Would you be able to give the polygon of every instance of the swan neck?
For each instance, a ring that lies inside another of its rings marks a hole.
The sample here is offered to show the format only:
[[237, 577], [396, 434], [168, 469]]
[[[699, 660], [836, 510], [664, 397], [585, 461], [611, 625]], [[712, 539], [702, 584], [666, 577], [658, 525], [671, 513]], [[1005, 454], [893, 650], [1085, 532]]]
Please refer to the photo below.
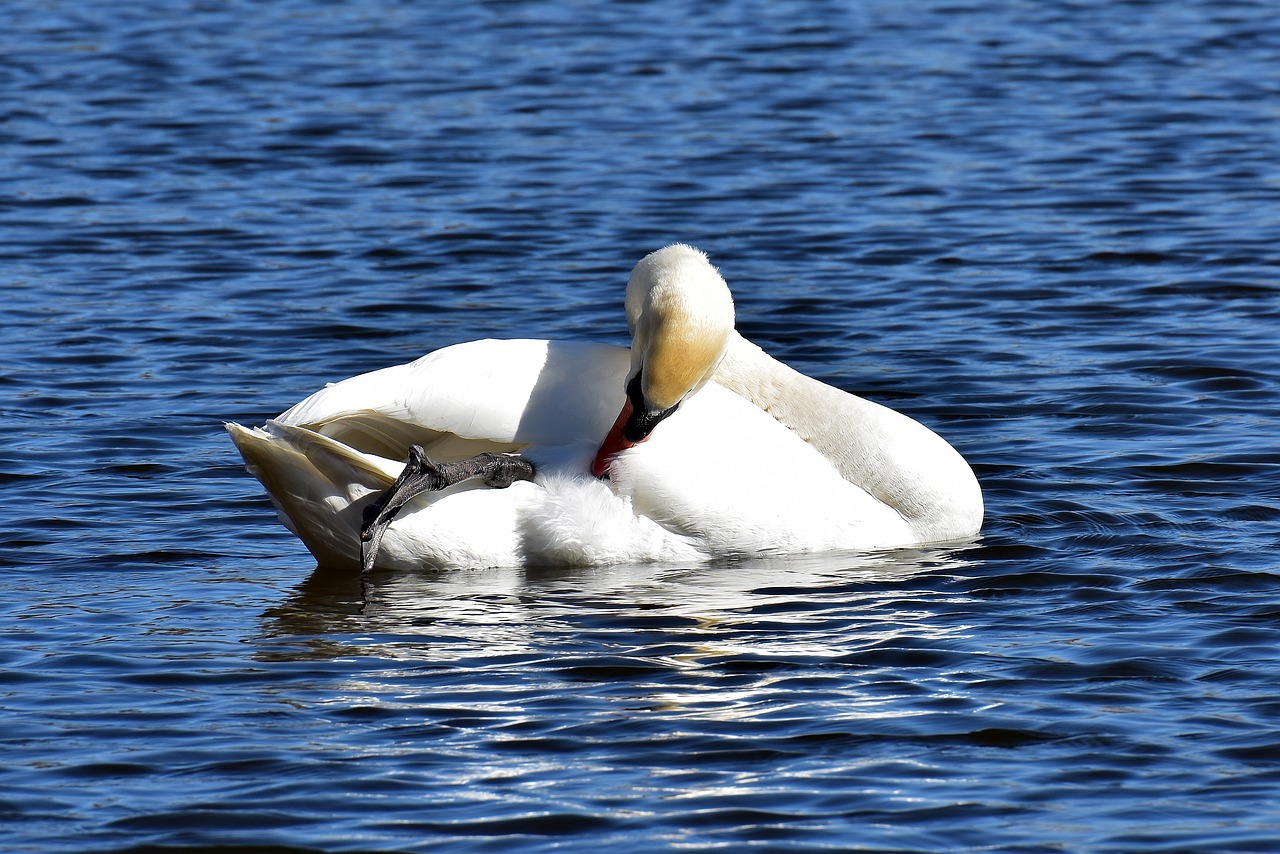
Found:
[[924, 543], [951, 540], [975, 535], [981, 524], [983, 505], [980, 489], [969, 465], [947, 442], [920, 423], [896, 411], [812, 379], [773, 358], [734, 331], [714, 377], [718, 383], [759, 406], [825, 456], [844, 478], [900, 513]]

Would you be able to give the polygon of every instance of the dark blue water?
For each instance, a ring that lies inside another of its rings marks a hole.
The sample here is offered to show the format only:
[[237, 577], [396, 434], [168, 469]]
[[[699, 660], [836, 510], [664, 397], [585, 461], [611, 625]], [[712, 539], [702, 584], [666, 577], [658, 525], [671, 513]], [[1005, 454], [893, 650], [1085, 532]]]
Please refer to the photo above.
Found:
[[[0, 5], [0, 573], [0, 847], [7, 851], [571, 851], [740, 850], [1273, 852], [1280, 832], [1280, 25], [1272, 2], [477, 3], [20, 0]], [[723, 566], [378, 574], [370, 582], [317, 570], [241, 466], [220, 422], [260, 423], [324, 383], [470, 338], [519, 335], [625, 341], [621, 287], [638, 257], [676, 239], [707, 249], [736, 291], [742, 331], [806, 373], [906, 411], [944, 434], [975, 464], [988, 501], [985, 535], [970, 546], [855, 559], [818, 557]]]

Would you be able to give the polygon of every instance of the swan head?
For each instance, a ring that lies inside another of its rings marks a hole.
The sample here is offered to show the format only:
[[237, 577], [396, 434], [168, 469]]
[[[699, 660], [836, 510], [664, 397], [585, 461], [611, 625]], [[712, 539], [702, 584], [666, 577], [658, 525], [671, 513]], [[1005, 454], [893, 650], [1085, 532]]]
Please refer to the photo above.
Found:
[[633, 268], [626, 291], [626, 315], [632, 336], [631, 361], [623, 409], [596, 456], [592, 469], [597, 478], [605, 475], [612, 455], [647, 439], [656, 426], [710, 380], [723, 357], [734, 328], [734, 307], [728, 286], [704, 253], [685, 244], [674, 244], [647, 255]]

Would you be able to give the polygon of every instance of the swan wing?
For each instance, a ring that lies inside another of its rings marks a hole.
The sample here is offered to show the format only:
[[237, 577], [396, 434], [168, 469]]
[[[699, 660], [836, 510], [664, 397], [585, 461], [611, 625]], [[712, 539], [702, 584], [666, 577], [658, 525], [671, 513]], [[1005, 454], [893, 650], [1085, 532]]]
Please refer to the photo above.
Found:
[[332, 384], [298, 403], [276, 419], [283, 424], [303, 426], [364, 451], [395, 459], [403, 459], [410, 444], [421, 444], [433, 459], [459, 459], [485, 451], [513, 451], [536, 445], [558, 445], [600, 442], [621, 403], [629, 356], [627, 349], [605, 344], [535, 340], [482, 340], [443, 348], [408, 364], [382, 369]]
[[[606, 484], [586, 476], [552, 473], [535, 483], [518, 482], [506, 489], [491, 489], [475, 484], [462, 484], [415, 498], [384, 536], [378, 560], [379, 567], [404, 570], [523, 565], [592, 565], [662, 561], [701, 561], [707, 556], [697, 543], [633, 512], [629, 501], [614, 494]], [[309, 428], [270, 421], [262, 428], [248, 428], [232, 423], [225, 425], [252, 474], [264, 484], [281, 520], [303, 543], [321, 565], [360, 571], [360, 527], [365, 507], [394, 480], [402, 464], [358, 451]]]
[[[360, 569], [360, 528], [365, 506], [393, 482], [403, 464], [361, 452], [341, 442], [305, 427], [270, 421], [262, 428], [248, 428], [232, 423], [225, 425], [251, 472], [264, 485], [283, 523], [304, 543], [320, 565]], [[466, 483], [416, 498], [398, 525], [391, 528], [384, 541], [378, 564], [386, 568], [411, 569], [427, 567], [515, 565], [521, 562], [520, 519], [538, 493], [531, 483], [519, 483], [506, 490], [493, 490]]]

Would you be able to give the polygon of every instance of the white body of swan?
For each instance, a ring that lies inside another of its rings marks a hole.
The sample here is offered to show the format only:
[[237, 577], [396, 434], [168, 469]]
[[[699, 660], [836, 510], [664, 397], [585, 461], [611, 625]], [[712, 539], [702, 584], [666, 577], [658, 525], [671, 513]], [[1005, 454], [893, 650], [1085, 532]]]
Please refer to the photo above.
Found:
[[[959, 540], [975, 536], [982, 521], [982, 496], [970, 468], [944, 440], [906, 416], [803, 376], [768, 356], [733, 330], [732, 304], [724, 281], [700, 252], [677, 244], [650, 255], [638, 265], [628, 286], [627, 310], [634, 346], [532, 340], [478, 341], [445, 348], [413, 362], [333, 383], [259, 428], [226, 425], [250, 470], [265, 486], [284, 522], [322, 564], [359, 567], [363, 508], [395, 481], [411, 444], [421, 445], [433, 461], [460, 460], [486, 451], [517, 453], [534, 464], [536, 477], [498, 490], [472, 480], [415, 497], [386, 530], [376, 562], [383, 568], [402, 568], [677, 561], [842, 549], [865, 550]], [[638, 441], [619, 435], [632, 406], [649, 414]]]

